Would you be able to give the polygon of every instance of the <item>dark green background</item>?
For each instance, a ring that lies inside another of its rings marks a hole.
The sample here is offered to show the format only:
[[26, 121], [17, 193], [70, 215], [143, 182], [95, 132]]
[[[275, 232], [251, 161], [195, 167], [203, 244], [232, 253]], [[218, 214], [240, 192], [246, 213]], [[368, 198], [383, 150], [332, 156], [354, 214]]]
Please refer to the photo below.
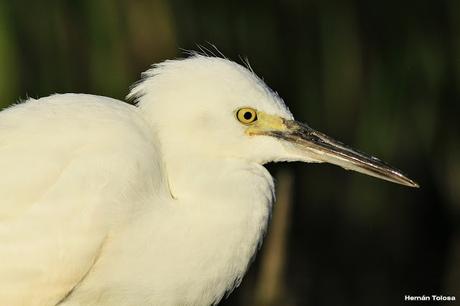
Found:
[[[460, 1], [293, 1], [130, 1], [126, 0], [110, 1], [1, 1], [0, 5], [0, 105], [5, 106], [24, 98], [45, 96], [57, 92], [85, 92], [123, 99], [129, 87], [151, 63], [182, 56], [180, 49], [197, 49], [196, 44], [213, 43], [229, 58], [239, 61], [239, 56], [247, 56], [254, 70], [275, 90], [279, 92], [298, 119], [349, 144], [378, 156], [405, 170], [422, 186], [418, 191], [345, 171], [334, 166], [295, 164], [270, 166], [273, 173], [286, 166], [295, 177], [293, 203], [286, 240], [286, 261], [282, 279], [282, 294], [270, 304], [275, 305], [404, 305], [404, 295], [443, 294], [460, 296], [460, 239], [458, 226], [460, 201]], [[242, 285], [221, 305], [256, 305], [255, 292], [262, 281], [259, 262], [266, 252], [263, 248]]]

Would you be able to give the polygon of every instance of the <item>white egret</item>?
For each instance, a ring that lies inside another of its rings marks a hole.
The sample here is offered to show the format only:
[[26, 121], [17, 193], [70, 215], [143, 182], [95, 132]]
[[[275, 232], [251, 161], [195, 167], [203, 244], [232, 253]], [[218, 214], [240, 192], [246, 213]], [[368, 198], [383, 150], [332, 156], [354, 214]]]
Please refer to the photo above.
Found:
[[404, 185], [416, 187], [416, 183], [378, 159], [357, 152], [295, 120], [280, 97], [271, 90], [251, 71], [227, 59], [195, 55], [185, 59], [165, 61], [144, 73], [142, 81], [133, 87], [128, 97], [135, 100], [135, 105], [105, 97], [82, 94], [58, 94], [17, 104], [0, 112], [0, 305], [120, 306], [165, 305], [208, 305], [218, 302], [224, 294], [239, 284], [260, 242], [267, 225], [273, 199], [274, 182], [263, 164], [274, 161], [327, 162]]

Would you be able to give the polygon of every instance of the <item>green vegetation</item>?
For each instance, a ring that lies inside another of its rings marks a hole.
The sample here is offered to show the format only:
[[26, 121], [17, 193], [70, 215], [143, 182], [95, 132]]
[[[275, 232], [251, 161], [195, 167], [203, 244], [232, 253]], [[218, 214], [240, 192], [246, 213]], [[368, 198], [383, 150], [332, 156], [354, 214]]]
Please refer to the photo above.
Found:
[[[5, 107], [21, 98], [45, 96], [57, 92], [85, 92], [123, 99], [129, 87], [151, 63], [184, 55], [180, 49], [197, 49], [197, 43], [211, 50], [214, 43], [227, 57], [235, 60], [247, 56], [253, 68], [273, 89], [277, 90], [299, 119], [353, 146], [374, 154], [403, 169], [422, 186], [417, 191], [323, 165], [290, 166], [294, 181], [289, 221], [283, 244], [287, 248], [280, 278], [283, 286], [270, 303], [276, 305], [399, 305], [404, 303], [404, 295], [427, 294], [460, 295], [460, 123], [460, 1], [438, 1], [299, 1], [149, 1], [145, 0], [91, 1], [0, 1], [0, 106]], [[260, 299], [260, 275], [270, 275], [260, 262], [268, 251], [264, 248], [241, 287], [221, 305], [252, 305]], [[275, 174], [280, 166], [272, 165]]]

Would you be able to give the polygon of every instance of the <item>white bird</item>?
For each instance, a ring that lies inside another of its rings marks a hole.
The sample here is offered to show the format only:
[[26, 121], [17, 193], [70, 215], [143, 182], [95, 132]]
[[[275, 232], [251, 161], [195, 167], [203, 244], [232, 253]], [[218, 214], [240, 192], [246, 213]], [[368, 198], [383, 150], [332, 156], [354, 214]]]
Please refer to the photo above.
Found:
[[415, 188], [417, 183], [377, 159], [355, 151], [296, 121], [280, 97], [271, 90], [251, 71], [227, 59], [195, 55], [182, 60], [171, 60], [158, 64], [143, 74], [143, 79], [133, 87], [128, 97], [135, 100], [135, 105], [105, 97], [82, 94], [58, 94], [17, 104], [0, 112], [0, 305], [74, 306], [212, 305], [239, 284], [261, 240], [267, 225], [274, 196], [274, 182], [263, 164], [274, 161], [327, 162]]

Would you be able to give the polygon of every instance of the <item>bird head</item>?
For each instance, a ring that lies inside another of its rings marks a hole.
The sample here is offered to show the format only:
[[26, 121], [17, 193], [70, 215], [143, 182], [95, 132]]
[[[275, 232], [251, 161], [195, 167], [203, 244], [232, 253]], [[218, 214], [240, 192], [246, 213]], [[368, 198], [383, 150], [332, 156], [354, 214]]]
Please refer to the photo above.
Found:
[[162, 148], [166, 155], [186, 154], [221, 159], [234, 158], [262, 164], [279, 161], [325, 162], [403, 185], [414, 187], [419, 187], [416, 183], [396, 169], [376, 158], [353, 149], [313, 129], [306, 124], [294, 120], [293, 116], [280, 97], [249, 69], [224, 58], [195, 55], [185, 59], [171, 60], [155, 65], [149, 70], [143, 73], [143, 79], [132, 88], [128, 99], [135, 100], [141, 111], [147, 120], [158, 127]]

